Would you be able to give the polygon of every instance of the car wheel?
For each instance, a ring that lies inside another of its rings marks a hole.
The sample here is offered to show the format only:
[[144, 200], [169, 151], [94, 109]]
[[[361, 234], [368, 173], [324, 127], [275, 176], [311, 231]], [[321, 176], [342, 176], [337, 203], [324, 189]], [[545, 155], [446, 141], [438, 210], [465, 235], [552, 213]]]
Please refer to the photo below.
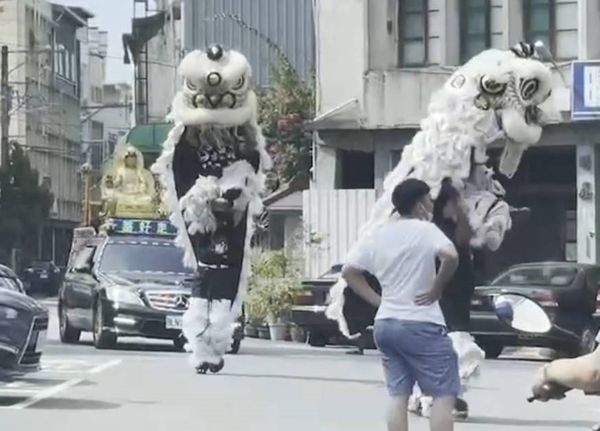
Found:
[[229, 355], [230, 354], [238, 354], [241, 346], [241, 340], [237, 339], [232, 342], [229, 352], [228, 350]]
[[317, 332], [309, 332], [308, 340], [308, 344], [311, 346], [316, 347], [324, 347], [327, 345], [328, 339], [325, 335]]
[[180, 352], [184, 352], [185, 350], [185, 346], [187, 342], [187, 341], [183, 335], [182, 335], [174, 339], [173, 340], [173, 344], [176, 350]]
[[488, 359], [497, 359], [502, 353], [504, 349], [504, 345], [497, 343], [481, 343], [480, 345], [481, 349], [485, 352], [485, 358]]
[[102, 305], [100, 300], [98, 300], [95, 308], [94, 315], [93, 336], [93, 340], [94, 346], [98, 349], [106, 349], [113, 348], [116, 344], [117, 340], [117, 336], [113, 333], [108, 331], [104, 328]]
[[81, 330], [75, 328], [69, 323], [68, 318], [66, 311], [63, 306], [59, 306], [59, 330], [60, 338], [61, 342], [71, 344], [78, 343], [81, 335]]

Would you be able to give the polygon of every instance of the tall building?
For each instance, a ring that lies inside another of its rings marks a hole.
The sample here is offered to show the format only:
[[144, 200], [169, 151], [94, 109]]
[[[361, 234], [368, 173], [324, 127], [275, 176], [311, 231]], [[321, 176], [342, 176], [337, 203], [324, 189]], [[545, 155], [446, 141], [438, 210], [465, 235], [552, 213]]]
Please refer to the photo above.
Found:
[[97, 171], [101, 167], [103, 160], [104, 132], [104, 124], [98, 119], [98, 115], [104, 102], [104, 85], [106, 77], [106, 59], [108, 47], [107, 31], [100, 31], [97, 27], [87, 27], [79, 29], [79, 35], [81, 46], [81, 88], [80, 97], [81, 101], [82, 147], [82, 163], [89, 162]]
[[87, 20], [93, 16], [84, 9], [67, 7], [42, 0], [16, 0], [2, 3], [0, 10], [0, 40], [9, 47], [9, 82], [12, 92], [10, 118], [9, 139], [18, 143], [26, 149], [33, 167], [38, 170], [42, 184], [54, 193], [54, 203], [48, 223], [40, 227], [39, 240], [39, 259], [52, 259], [60, 264], [66, 261], [72, 230], [80, 221], [80, 189], [78, 177], [80, 146], [80, 116], [79, 93], [80, 88], [79, 61], [79, 43], [76, 35], [78, 29], [87, 25]]
[[596, 120], [600, 107], [597, 96], [585, 97], [587, 121], [575, 121], [576, 106], [571, 106], [571, 100], [582, 99], [581, 93], [600, 94], [597, 76], [598, 65], [590, 64], [585, 74], [589, 79], [589, 88], [575, 88], [571, 78], [571, 68], [575, 60], [600, 59], [600, 10], [596, 1], [540, 0], [533, 1], [495, 0], [460, 1], [456, 0], [344, 0], [316, 0], [316, 4], [318, 115], [312, 126], [318, 131], [312, 190], [305, 197], [305, 222], [324, 239], [322, 247], [308, 256], [309, 275], [317, 275], [341, 260], [356, 237], [359, 224], [368, 216], [369, 210], [382, 188], [385, 176], [400, 159], [403, 147], [410, 142], [424, 117], [432, 93], [442, 85], [456, 67], [481, 50], [491, 47], [507, 49], [519, 41], [544, 41], [558, 63], [552, 102], [558, 115], [545, 130], [538, 145], [527, 151], [516, 176], [510, 181], [504, 178], [508, 201], [515, 206], [527, 206], [532, 210], [528, 218], [516, 221], [500, 251], [485, 259], [488, 276], [511, 263], [536, 260], [566, 260], [597, 261], [596, 249], [599, 239], [596, 229], [598, 221], [596, 194], [578, 194], [583, 185], [593, 192], [595, 188], [596, 163], [600, 163], [597, 147], [600, 125]]
[[182, 57], [181, 30], [181, 21], [182, 15], [181, 0], [155, 0], [154, 9], [147, 0], [133, 0], [135, 15], [132, 21], [131, 33], [123, 35], [126, 63], [133, 65], [135, 80], [133, 91], [134, 97], [134, 116], [137, 124], [144, 124], [164, 122], [170, 108], [170, 103], [178, 89], [177, 74], [177, 67]]
[[196, 49], [204, 49], [212, 43], [219, 43], [228, 48], [237, 49], [247, 56], [253, 68], [253, 77], [258, 86], [268, 86], [271, 81], [273, 68], [277, 66], [281, 54], [285, 55], [301, 76], [307, 81], [313, 79], [315, 66], [315, 37], [313, 13], [313, 0], [234, 0], [226, 2], [218, 0], [184, 0], [184, 45], [186, 52]]

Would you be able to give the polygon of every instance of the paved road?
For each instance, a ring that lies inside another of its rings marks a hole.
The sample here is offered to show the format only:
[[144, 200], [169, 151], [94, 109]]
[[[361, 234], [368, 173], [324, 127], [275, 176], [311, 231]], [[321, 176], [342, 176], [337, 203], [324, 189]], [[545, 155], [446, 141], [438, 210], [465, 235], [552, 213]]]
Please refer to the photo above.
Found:
[[[96, 351], [88, 342], [78, 346], [62, 346], [57, 340], [56, 320], [53, 320], [42, 373], [0, 386], [0, 430], [87, 431], [126, 430], [131, 431], [245, 430], [276, 431], [356, 431], [385, 429], [382, 419], [385, 396], [378, 359], [374, 352], [362, 357], [344, 355], [344, 349], [316, 349], [301, 345], [247, 340], [238, 356], [228, 356], [225, 370], [219, 375], [196, 376], [188, 366], [185, 354], [173, 352], [169, 343], [148, 344], [137, 340], [123, 344], [115, 351]], [[456, 430], [501, 431], [532, 429], [573, 431], [589, 429], [600, 416], [600, 406], [596, 400], [572, 395], [566, 401], [549, 404], [528, 404], [524, 401], [531, 377], [540, 362], [509, 359], [487, 362], [481, 379], [469, 394], [473, 416], [468, 423], [457, 425]], [[411, 430], [428, 430], [425, 420], [414, 417]]]

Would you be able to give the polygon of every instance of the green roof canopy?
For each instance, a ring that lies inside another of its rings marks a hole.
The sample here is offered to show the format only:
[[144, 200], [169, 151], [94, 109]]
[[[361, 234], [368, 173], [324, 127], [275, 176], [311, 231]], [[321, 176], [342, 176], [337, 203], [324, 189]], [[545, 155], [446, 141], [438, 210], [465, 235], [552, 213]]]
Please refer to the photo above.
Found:
[[146, 167], [149, 167], [156, 159], [162, 151], [162, 144], [166, 139], [169, 132], [174, 125], [170, 123], [157, 123], [153, 124], [140, 125], [131, 129], [127, 137], [127, 142], [139, 150], [144, 156]]

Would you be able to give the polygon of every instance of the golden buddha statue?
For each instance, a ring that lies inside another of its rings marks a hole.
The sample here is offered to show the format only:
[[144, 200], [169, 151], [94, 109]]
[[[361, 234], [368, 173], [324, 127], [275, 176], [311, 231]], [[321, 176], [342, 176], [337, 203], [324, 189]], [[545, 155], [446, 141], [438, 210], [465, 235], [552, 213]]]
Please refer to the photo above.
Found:
[[143, 154], [133, 146], [127, 146], [123, 149], [115, 152], [112, 169], [106, 171], [102, 181], [102, 194], [105, 216], [132, 218], [158, 218], [155, 193], [156, 187], [153, 175], [144, 168]]

